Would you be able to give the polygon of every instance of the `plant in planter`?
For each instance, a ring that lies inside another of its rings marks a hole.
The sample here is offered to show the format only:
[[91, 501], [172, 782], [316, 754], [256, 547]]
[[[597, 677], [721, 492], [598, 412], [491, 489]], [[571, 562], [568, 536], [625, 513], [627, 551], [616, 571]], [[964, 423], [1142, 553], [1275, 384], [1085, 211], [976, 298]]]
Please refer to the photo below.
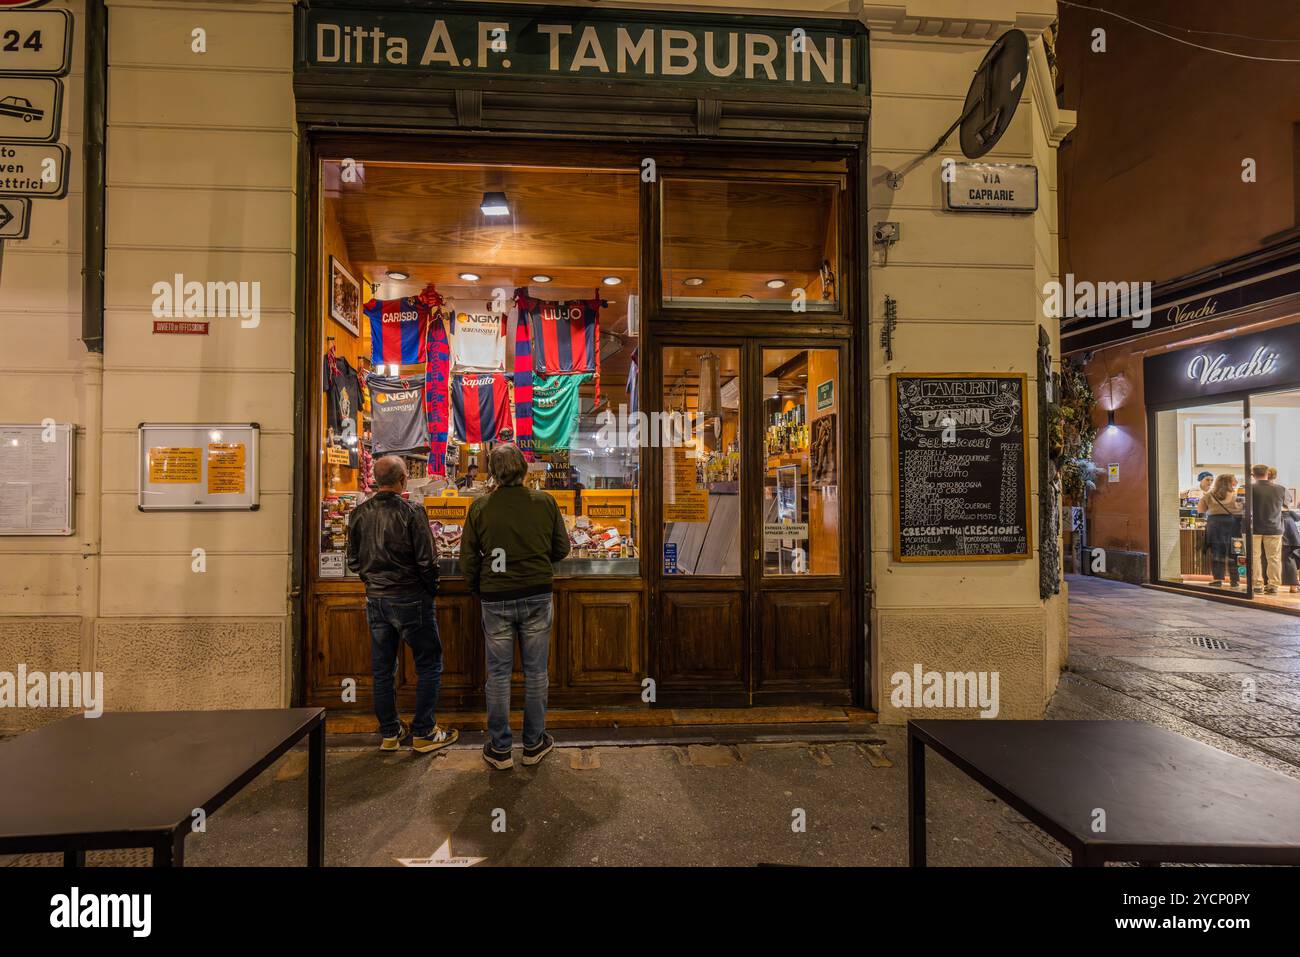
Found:
[[1095, 490], [1097, 476], [1102, 469], [1092, 460], [1094, 442], [1099, 431], [1093, 423], [1095, 397], [1081, 365], [1068, 360], [1062, 364], [1060, 402], [1054, 408], [1050, 425], [1052, 456], [1060, 470], [1063, 496], [1075, 504], [1082, 504], [1087, 491]]

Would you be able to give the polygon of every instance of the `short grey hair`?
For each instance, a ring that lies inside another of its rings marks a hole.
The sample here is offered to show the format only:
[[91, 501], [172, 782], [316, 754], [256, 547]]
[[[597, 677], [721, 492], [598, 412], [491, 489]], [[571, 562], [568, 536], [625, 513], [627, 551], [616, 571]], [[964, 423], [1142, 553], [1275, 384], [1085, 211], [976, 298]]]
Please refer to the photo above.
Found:
[[489, 475], [499, 487], [520, 486], [527, 472], [527, 464], [522, 453], [516, 445], [509, 443], [494, 446], [488, 455], [488, 469]]

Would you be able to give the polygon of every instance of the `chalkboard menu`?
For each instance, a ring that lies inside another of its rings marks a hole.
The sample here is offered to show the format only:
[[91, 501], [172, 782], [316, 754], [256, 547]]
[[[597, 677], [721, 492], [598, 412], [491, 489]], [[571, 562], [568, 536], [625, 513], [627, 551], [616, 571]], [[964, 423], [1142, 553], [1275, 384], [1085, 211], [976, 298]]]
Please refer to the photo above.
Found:
[[896, 495], [894, 557], [901, 562], [1026, 559], [1031, 557], [1025, 374], [892, 374], [890, 384]]

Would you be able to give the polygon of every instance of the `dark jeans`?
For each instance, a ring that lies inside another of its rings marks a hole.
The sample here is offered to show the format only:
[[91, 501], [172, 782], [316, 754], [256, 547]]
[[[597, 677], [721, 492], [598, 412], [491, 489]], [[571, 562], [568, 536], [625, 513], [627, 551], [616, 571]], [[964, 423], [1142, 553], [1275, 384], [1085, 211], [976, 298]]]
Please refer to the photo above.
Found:
[[406, 642], [412, 650], [417, 672], [416, 709], [411, 729], [415, 736], [429, 735], [435, 726], [435, 714], [443, 665], [443, 658], [433, 598], [367, 598], [367, 619], [372, 640], [373, 700], [381, 734], [389, 738], [398, 732], [400, 725], [395, 696], [394, 679], [400, 663], [401, 642]]
[[1214, 581], [1223, 581], [1226, 570], [1230, 575], [1230, 581], [1235, 588], [1239, 583], [1239, 575], [1237, 563], [1232, 552], [1233, 534], [1235, 530], [1234, 516], [1212, 515], [1208, 517], [1206, 535], [1208, 546], [1211, 552], [1211, 564]]

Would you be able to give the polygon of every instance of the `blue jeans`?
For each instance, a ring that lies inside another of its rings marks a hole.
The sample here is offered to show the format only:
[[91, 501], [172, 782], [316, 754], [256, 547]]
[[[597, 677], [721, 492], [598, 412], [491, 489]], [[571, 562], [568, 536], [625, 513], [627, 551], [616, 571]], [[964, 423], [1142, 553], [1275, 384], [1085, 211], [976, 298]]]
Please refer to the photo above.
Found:
[[443, 666], [443, 658], [433, 598], [368, 598], [366, 603], [367, 619], [372, 639], [373, 701], [381, 732], [386, 738], [395, 735], [400, 727], [395, 695], [394, 680], [400, 661], [401, 642], [405, 641], [411, 648], [417, 671], [416, 709], [411, 729], [415, 736], [429, 735], [435, 726], [435, 714]]
[[487, 681], [485, 686], [489, 734], [494, 751], [509, 751], [512, 746], [509, 711], [514, 645], [517, 638], [520, 643], [525, 684], [523, 740], [526, 748], [540, 743], [544, 731], [548, 689], [548, 665], [549, 641], [553, 617], [552, 593], [521, 599], [497, 602], [481, 601], [482, 617], [486, 646]]

